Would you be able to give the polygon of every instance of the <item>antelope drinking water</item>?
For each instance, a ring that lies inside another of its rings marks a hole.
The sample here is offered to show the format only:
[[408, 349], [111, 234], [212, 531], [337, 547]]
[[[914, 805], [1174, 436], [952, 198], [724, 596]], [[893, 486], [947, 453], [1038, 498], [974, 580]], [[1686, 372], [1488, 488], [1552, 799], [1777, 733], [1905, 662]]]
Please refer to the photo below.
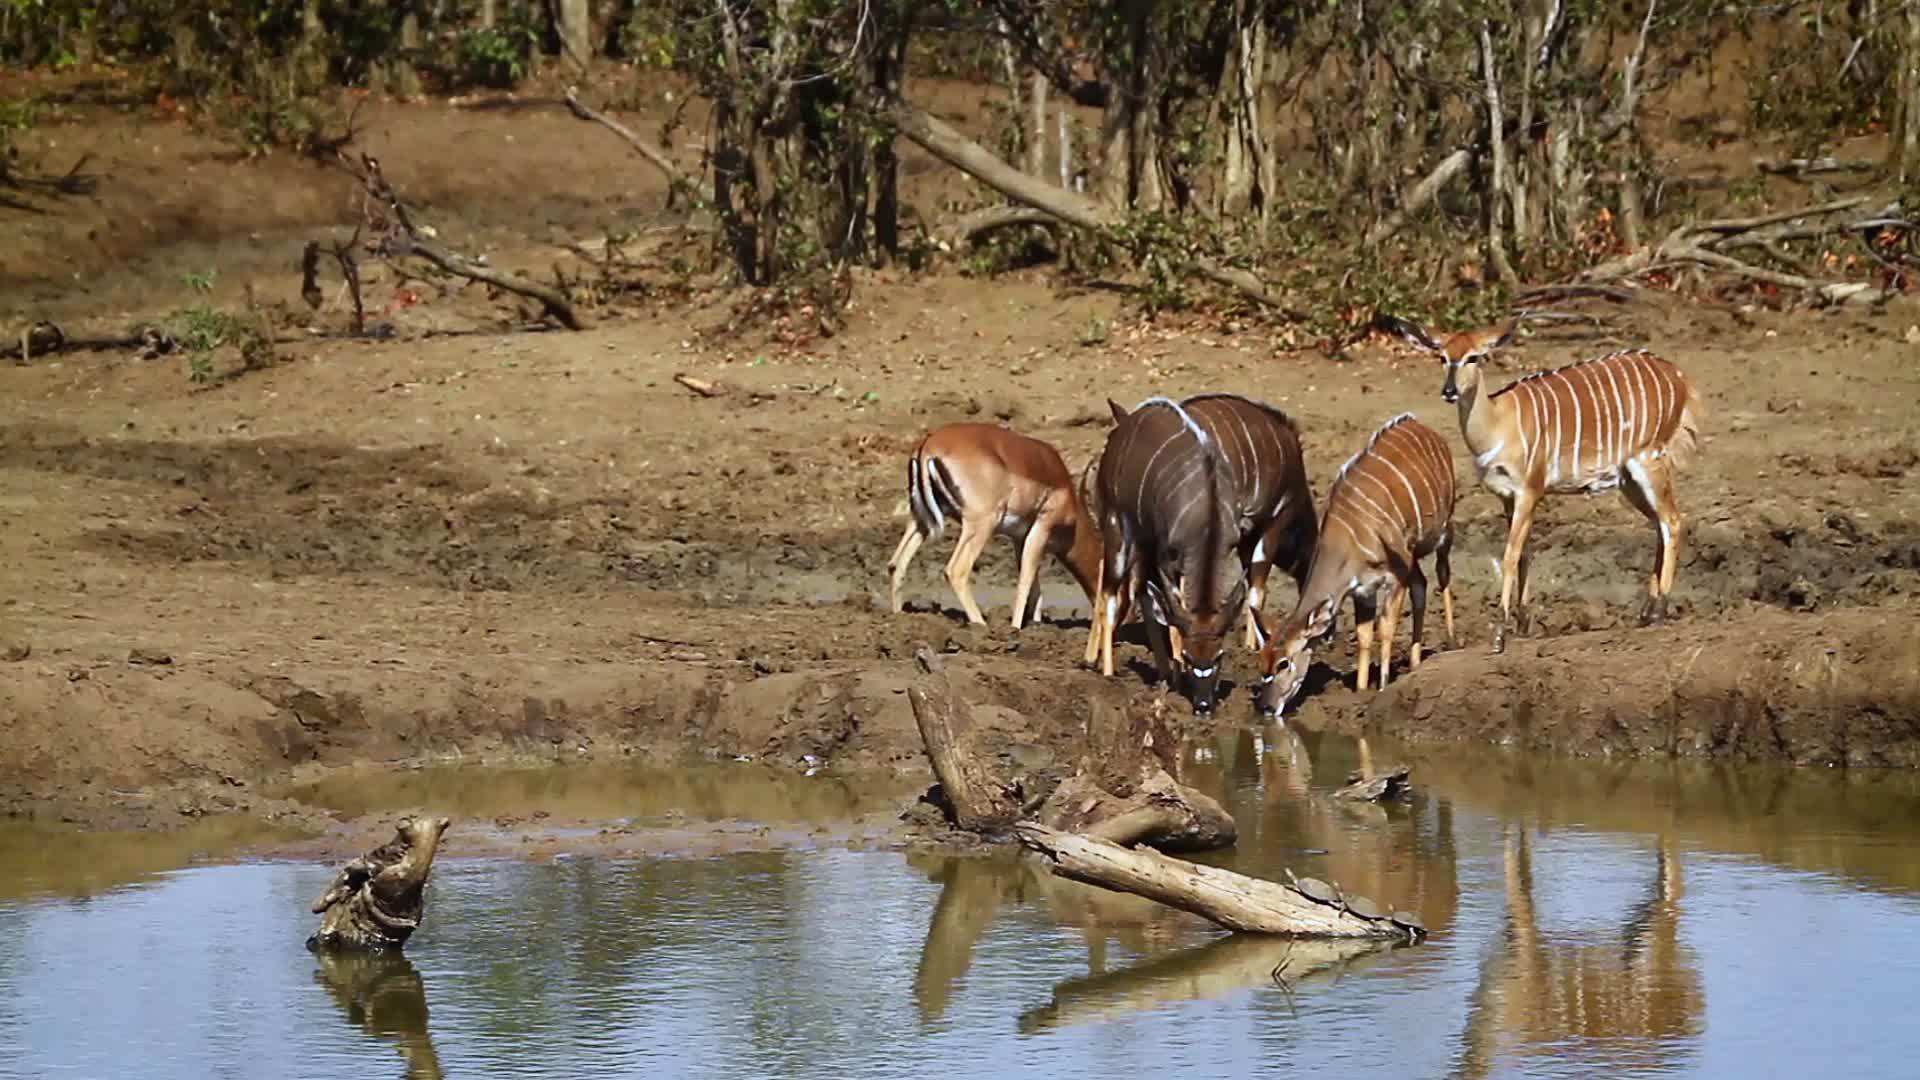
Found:
[[1373, 646], [1378, 639], [1381, 687], [1390, 679], [1393, 642], [1401, 601], [1411, 599], [1413, 624], [1409, 668], [1420, 665], [1428, 587], [1418, 561], [1432, 554], [1450, 643], [1453, 638], [1450, 555], [1456, 487], [1452, 453], [1442, 436], [1407, 413], [1385, 423], [1341, 469], [1328, 491], [1317, 543], [1296, 606], [1259, 653], [1262, 682], [1257, 701], [1260, 710], [1277, 716], [1298, 691], [1307, 671], [1313, 642], [1330, 632], [1341, 601], [1352, 596], [1357, 624], [1357, 689], [1367, 689]]
[[890, 562], [890, 610], [901, 612], [900, 588], [909, 564], [927, 538], [942, 535], [949, 518], [957, 518], [962, 530], [946, 568], [946, 577], [971, 623], [986, 622], [969, 587], [972, 568], [995, 535], [1014, 539], [1021, 550], [1012, 625], [1017, 631], [1038, 612], [1040, 594], [1036, 583], [1042, 557], [1049, 552], [1059, 559], [1093, 602], [1100, 565], [1100, 536], [1085, 509], [1068, 468], [1052, 445], [992, 424], [958, 423], [936, 428], [925, 436], [908, 461], [908, 494], [911, 518]]
[[1117, 422], [1102, 453], [1094, 485], [1104, 554], [1094, 619], [1103, 673], [1113, 674], [1112, 640], [1129, 593], [1142, 602], [1157, 666], [1166, 678], [1175, 659], [1187, 668], [1193, 705], [1202, 714], [1212, 709], [1224, 639], [1245, 607], [1250, 644], [1263, 641], [1257, 616], [1271, 566], [1281, 565], [1299, 584], [1313, 548], [1317, 528], [1296, 428], [1279, 410], [1235, 395], [1207, 394], [1180, 401], [1152, 397], [1131, 412], [1109, 402]]
[[1486, 391], [1481, 362], [1510, 340], [1515, 324], [1454, 334], [1441, 344], [1415, 323], [1383, 314], [1376, 323], [1440, 357], [1446, 365], [1442, 399], [1458, 405], [1461, 427], [1483, 485], [1503, 500], [1509, 532], [1501, 567], [1501, 619], [1495, 633], [1494, 651], [1503, 651], [1513, 617], [1516, 580], [1523, 628], [1529, 596], [1526, 543], [1538, 501], [1548, 494], [1592, 494], [1616, 487], [1654, 525], [1659, 543], [1640, 622], [1662, 617], [1673, 582], [1683, 522], [1673, 491], [1673, 474], [1695, 450], [1702, 402], [1690, 380], [1672, 363], [1646, 350], [1626, 350], [1523, 377], [1492, 393]]

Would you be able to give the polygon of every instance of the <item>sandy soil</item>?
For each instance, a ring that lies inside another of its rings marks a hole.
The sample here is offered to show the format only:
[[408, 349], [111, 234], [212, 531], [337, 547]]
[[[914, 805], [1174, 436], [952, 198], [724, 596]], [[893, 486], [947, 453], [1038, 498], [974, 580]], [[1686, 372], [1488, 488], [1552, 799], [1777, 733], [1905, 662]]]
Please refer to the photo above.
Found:
[[[1067, 753], [1090, 694], [1145, 694], [1138, 637], [1124, 647], [1132, 669], [1111, 681], [1078, 669], [1085, 604], [1057, 567], [1044, 579], [1050, 622], [1015, 635], [1006, 629], [1012, 548], [998, 544], [976, 573], [994, 626], [965, 627], [939, 574], [946, 546], [931, 544], [914, 569], [908, 614], [885, 612], [885, 563], [905, 522], [902, 457], [927, 426], [962, 417], [999, 419], [1058, 444], [1077, 467], [1104, 439], [1106, 400], [1225, 389], [1279, 403], [1300, 420], [1316, 492], [1373, 427], [1407, 409], [1456, 434], [1434, 367], [1365, 347], [1348, 363], [1290, 349], [1267, 328], [1134, 322], [1113, 293], [1068, 291], [1040, 268], [997, 278], [863, 274], [847, 331], [802, 350], [714, 334], [726, 303], [657, 301], [574, 334], [509, 332], [477, 293], [392, 309], [394, 341], [293, 344], [270, 369], [198, 386], [174, 363], [82, 354], [0, 370], [0, 647], [0, 810], [100, 824], [164, 824], [218, 811], [292, 812], [260, 790], [297, 772], [371, 761], [705, 755], [849, 768], [923, 769], [905, 691], [917, 645], [936, 648], [1013, 752]], [[1708, 404], [1704, 451], [1679, 481], [1691, 528], [1669, 627], [1631, 627], [1655, 537], [1618, 496], [1549, 502], [1533, 534], [1539, 639], [1487, 655], [1501, 526], [1496, 501], [1464, 479], [1456, 560], [1462, 641], [1383, 696], [1354, 694], [1346, 645], [1333, 652], [1296, 722], [1428, 739], [1494, 739], [1570, 753], [1657, 753], [1916, 766], [1914, 624], [1919, 609], [1920, 309], [1790, 315], [1656, 304], [1620, 314], [1621, 339], [1659, 349], [1690, 372]], [[27, 238], [0, 263], [5, 314], [117, 325], [196, 302], [180, 275], [217, 267], [214, 303], [255, 295], [298, 311], [298, 245], [345, 219], [345, 187], [304, 163], [235, 161], [192, 133], [129, 116], [76, 114], [47, 137], [102, 153], [112, 177], [98, 198], [18, 219]], [[387, 107], [376, 110], [369, 141], [449, 240], [517, 266], [551, 266], [553, 239], [659, 213], [659, 184], [614, 147], [545, 108]], [[1506, 376], [1612, 347], [1545, 335], [1509, 358]], [[1839, 655], [1840, 674], [1743, 682], [1740, 673]], [[960, 188], [918, 164], [913, 196], [929, 217]], [[678, 372], [727, 381], [737, 392], [700, 399], [672, 381]], [[1219, 723], [1252, 720], [1245, 694], [1229, 693]]]

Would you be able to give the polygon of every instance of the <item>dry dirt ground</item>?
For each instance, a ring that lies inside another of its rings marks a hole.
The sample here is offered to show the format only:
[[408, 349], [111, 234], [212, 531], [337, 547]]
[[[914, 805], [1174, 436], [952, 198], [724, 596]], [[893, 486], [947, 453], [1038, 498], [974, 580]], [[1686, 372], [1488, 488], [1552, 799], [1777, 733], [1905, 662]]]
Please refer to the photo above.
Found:
[[[939, 574], [948, 545], [930, 544], [913, 571], [908, 614], [885, 611], [885, 564], [904, 524], [903, 456], [928, 426], [959, 418], [996, 418], [1058, 444], [1076, 469], [1102, 444], [1107, 400], [1228, 389], [1283, 405], [1301, 424], [1316, 493], [1375, 425], [1406, 409], [1455, 435], [1434, 366], [1364, 346], [1347, 362], [1286, 348], [1270, 329], [1139, 324], [1111, 291], [1071, 292], [1039, 269], [998, 277], [864, 275], [846, 331], [803, 350], [714, 334], [726, 301], [654, 302], [578, 333], [512, 333], [473, 292], [387, 312], [391, 280], [369, 286], [393, 341], [293, 343], [268, 369], [196, 385], [177, 361], [82, 353], [0, 369], [0, 647], [0, 811], [102, 824], [159, 825], [218, 810], [278, 811], [269, 784], [348, 763], [491, 757], [747, 756], [776, 763], [923, 769], [906, 696], [916, 645], [932, 646], [1007, 743], [1066, 753], [1090, 694], [1145, 695], [1138, 636], [1122, 647], [1132, 668], [1110, 681], [1079, 669], [1084, 603], [1057, 566], [1045, 574], [1049, 622], [1015, 635], [1006, 629], [1012, 548], [999, 543], [977, 571], [993, 626], [967, 628]], [[1653, 530], [1617, 496], [1547, 503], [1534, 532], [1537, 631], [1497, 659], [1487, 654], [1502, 522], [1463, 458], [1456, 585], [1462, 640], [1422, 668], [1379, 696], [1352, 692], [1348, 646], [1332, 651], [1295, 723], [1424, 739], [1479, 739], [1578, 754], [1671, 753], [1824, 763], [1920, 765], [1920, 488], [1920, 309], [1787, 315], [1661, 303], [1618, 313], [1621, 340], [1659, 349], [1691, 373], [1709, 406], [1703, 451], [1679, 482], [1690, 528], [1670, 626], [1631, 625], [1654, 548]], [[115, 326], [199, 302], [181, 275], [217, 268], [211, 303], [237, 304], [243, 289], [297, 311], [299, 243], [349, 219], [345, 184], [300, 161], [238, 162], [216, 144], [147, 116], [75, 110], [41, 132], [62, 153], [93, 150], [110, 177], [96, 197], [0, 218], [22, 241], [0, 256], [0, 316]], [[368, 142], [447, 240], [511, 266], [551, 267], [555, 239], [658, 214], [659, 184], [606, 138], [538, 104], [482, 109], [387, 105], [372, 109]], [[1542, 336], [1514, 352], [1496, 378], [1567, 361], [1611, 346]], [[916, 197], [930, 218], [961, 189], [915, 158]], [[734, 392], [703, 399], [674, 382], [677, 372], [726, 381]], [[1253, 722], [1245, 693], [1229, 693], [1218, 723]], [[1245, 679], [1251, 659], [1234, 653], [1228, 675]]]

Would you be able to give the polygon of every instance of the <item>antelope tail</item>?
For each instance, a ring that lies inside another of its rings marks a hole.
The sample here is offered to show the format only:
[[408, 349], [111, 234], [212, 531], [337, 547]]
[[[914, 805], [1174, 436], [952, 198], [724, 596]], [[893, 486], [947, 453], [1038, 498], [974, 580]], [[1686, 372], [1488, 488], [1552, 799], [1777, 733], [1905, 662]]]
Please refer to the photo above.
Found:
[[1698, 449], [1698, 428], [1704, 416], [1704, 406], [1696, 387], [1689, 380], [1686, 389], [1686, 398], [1677, 427], [1665, 451], [1665, 455], [1676, 468], [1684, 465]]
[[917, 453], [909, 460], [909, 504], [912, 515], [921, 533], [931, 539], [943, 535], [948, 515], [959, 516], [963, 507], [947, 466], [937, 457], [924, 457]]

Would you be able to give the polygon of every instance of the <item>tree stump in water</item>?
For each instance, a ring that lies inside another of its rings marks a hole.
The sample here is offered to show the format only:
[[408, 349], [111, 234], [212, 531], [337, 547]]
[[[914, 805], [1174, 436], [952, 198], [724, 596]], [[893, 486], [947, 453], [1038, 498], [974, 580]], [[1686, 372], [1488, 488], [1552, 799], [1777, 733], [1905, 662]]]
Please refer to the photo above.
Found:
[[1170, 773], [1176, 751], [1164, 704], [1157, 700], [1150, 709], [1117, 710], [1097, 698], [1091, 702], [1085, 751], [1075, 773], [1054, 789], [1035, 816], [1039, 824], [1065, 832], [1077, 833], [1124, 846], [1140, 843], [1165, 850], [1206, 850], [1232, 845], [1238, 835], [1235, 821], [1213, 798], [1178, 783]]
[[340, 949], [399, 950], [418, 927], [424, 911], [424, 890], [440, 840], [450, 821], [446, 818], [411, 818], [400, 821], [393, 840], [342, 867], [330, 888], [311, 905], [314, 912], [322, 915], [321, 926], [306, 941], [312, 951]]

